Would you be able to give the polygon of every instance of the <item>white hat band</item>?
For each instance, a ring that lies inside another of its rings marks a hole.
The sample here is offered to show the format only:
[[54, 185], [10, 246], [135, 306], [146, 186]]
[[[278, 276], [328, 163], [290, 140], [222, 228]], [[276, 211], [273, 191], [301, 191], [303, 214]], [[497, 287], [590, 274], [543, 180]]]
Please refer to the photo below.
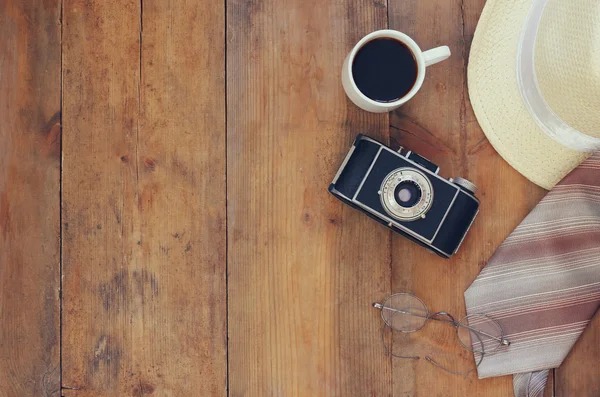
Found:
[[525, 106], [537, 124], [547, 135], [567, 148], [581, 152], [594, 152], [600, 150], [600, 139], [584, 134], [566, 123], [552, 110], [544, 98], [540, 90], [535, 70], [534, 57], [534, 49], [539, 26], [547, 0], [534, 0], [527, 16], [519, 43], [517, 55], [517, 83]]

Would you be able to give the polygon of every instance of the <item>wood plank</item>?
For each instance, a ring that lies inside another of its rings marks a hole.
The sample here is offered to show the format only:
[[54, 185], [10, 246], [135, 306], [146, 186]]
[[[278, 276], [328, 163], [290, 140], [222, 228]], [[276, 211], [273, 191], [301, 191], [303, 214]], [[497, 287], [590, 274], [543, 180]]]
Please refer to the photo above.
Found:
[[386, 27], [386, 2], [367, 0], [345, 0], [325, 2], [315, 0], [263, 1], [227, 0], [228, 150], [228, 275], [229, 386], [230, 396], [381, 396], [390, 394], [391, 376], [390, 360], [381, 353], [379, 315], [370, 306], [370, 302], [390, 293], [390, 234], [386, 229], [328, 195], [327, 188], [357, 133], [363, 132], [387, 141], [388, 116], [369, 114], [355, 107], [346, 98], [341, 85], [340, 70], [346, 54], [360, 38], [371, 31]]
[[597, 364], [600, 353], [600, 317], [597, 312], [594, 319], [588, 326], [574, 347], [561, 366], [555, 370], [556, 384], [556, 397], [576, 396], [581, 397], [594, 397], [600, 395], [600, 368]]
[[4, 1], [0, 2], [0, 134], [0, 397], [40, 396], [58, 397], [60, 393], [60, 305], [59, 300], [60, 278], [60, 133], [60, 0], [40, 1]]
[[[460, 318], [465, 314], [463, 293], [495, 250], [543, 196], [545, 192], [528, 181], [511, 168], [491, 147], [479, 127], [469, 104], [466, 82], [467, 57], [475, 26], [484, 4], [483, 0], [433, 0], [425, 1], [391, 1], [389, 5], [390, 27], [411, 35], [423, 49], [447, 44], [451, 49], [453, 56], [442, 63], [428, 68], [423, 88], [412, 101], [391, 116], [391, 137], [394, 142], [426, 156], [441, 167], [440, 174], [444, 177], [462, 176], [479, 186], [478, 196], [481, 200], [481, 212], [457, 256], [448, 261], [434, 256], [398, 236], [393, 237], [393, 291], [413, 291], [434, 311], [447, 311]], [[440, 371], [425, 360], [413, 361], [393, 360], [394, 395], [495, 396], [512, 395], [512, 376], [477, 381], [477, 375], [459, 376]], [[450, 327], [428, 327], [408, 338], [396, 340], [395, 347], [401, 351], [409, 348], [416, 353], [429, 354], [441, 363], [458, 370], [473, 368], [472, 357], [456, 343], [454, 330]]]
[[226, 394], [225, 181], [224, 24], [224, 3], [214, 0], [202, 2], [145, 2], [135, 1], [64, 1], [64, 39], [63, 256], [64, 260], [63, 375], [64, 396], [182, 396], [203, 395], [222, 396]]

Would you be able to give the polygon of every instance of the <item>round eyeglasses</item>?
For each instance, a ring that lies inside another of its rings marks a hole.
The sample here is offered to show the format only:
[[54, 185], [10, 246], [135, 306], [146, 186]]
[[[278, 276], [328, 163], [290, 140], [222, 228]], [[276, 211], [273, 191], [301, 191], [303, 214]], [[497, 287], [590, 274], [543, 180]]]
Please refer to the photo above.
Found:
[[[416, 332], [424, 327], [429, 320], [447, 323], [455, 327], [458, 340], [464, 348], [475, 353], [477, 368], [485, 356], [491, 354], [504, 346], [509, 346], [510, 342], [505, 336], [502, 327], [497, 321], [485, 314], [474, 314], [468, 315], [457, 321], [448, 312], [441, 312], [431, 313], [423, 301], [415, 295], [408, 293], [397, 293], [390, 296], [382, 303], [373, 303], [373, 307], [380, 309], [382, 318], [385, 324], [382, 330], [382, 342], [386, 353], [398, 358], [419, 359], [419, 356], [403, 356], [393, 353], [386, 344], [384, 334], [387, 327], [399, 332], [406, 333]], [[428, 356], [425, 356], [427, 361], [448, 372], [456, 374], [469, 374], [473, 369], [463, 372], [458, 372], [447, 369]]]

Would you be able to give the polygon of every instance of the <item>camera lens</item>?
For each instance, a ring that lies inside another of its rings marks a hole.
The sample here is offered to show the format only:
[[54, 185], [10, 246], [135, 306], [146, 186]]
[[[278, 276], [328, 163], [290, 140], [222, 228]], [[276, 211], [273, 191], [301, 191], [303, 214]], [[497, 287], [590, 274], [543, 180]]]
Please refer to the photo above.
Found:
[[394, 170], [389, 174], [385, 178], [378, 193], [384, 210], [391, 216], [396, 219], [404, 222], [425, 218], [425, 214], [429, 211], [433, 202], [433, 187], [431, 183], [424, 173], [416, 169], [407, 167], [403, 167]]
[[395, 198], [397, 203], [401, 206], [405, 208], [410, 208], [416, 205], [420, 201], [422, 193], [420, 188], [418, 184], [410, 180], [399, 183], [395, 190]]

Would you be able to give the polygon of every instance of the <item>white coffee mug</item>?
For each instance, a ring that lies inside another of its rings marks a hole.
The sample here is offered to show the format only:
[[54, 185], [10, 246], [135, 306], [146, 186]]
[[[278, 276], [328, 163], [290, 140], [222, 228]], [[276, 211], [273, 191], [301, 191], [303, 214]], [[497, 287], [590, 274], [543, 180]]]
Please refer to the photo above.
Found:
[[[359, 41], [349, 53], [344, 62], [342, 72], [342, 83], [345, 91], [350, 100], [359, 107], [367, 111], [378, 113], [382, 113], [391, 111], [399, 107], [411, 99], [422, 86], [424, 79], [426, 67], [444, 60], [451, 55], [449, 47], [442, 46], [423, 52], [415, 42], [415, 41], [405, 34], [394, 30], [378, 30], [367, 35]], [[353, 77], [352, 66], [356, 55], [361, 48], [370, 41], [380, 38], [389, 38], [397, 40], [401, 42], [409, 48], [413, 54], [417, 64], [417, 75], [415, 83], [409, 92], [397, 100], [392, 102], [378, 102], [368, 97], [359, 90]]]

